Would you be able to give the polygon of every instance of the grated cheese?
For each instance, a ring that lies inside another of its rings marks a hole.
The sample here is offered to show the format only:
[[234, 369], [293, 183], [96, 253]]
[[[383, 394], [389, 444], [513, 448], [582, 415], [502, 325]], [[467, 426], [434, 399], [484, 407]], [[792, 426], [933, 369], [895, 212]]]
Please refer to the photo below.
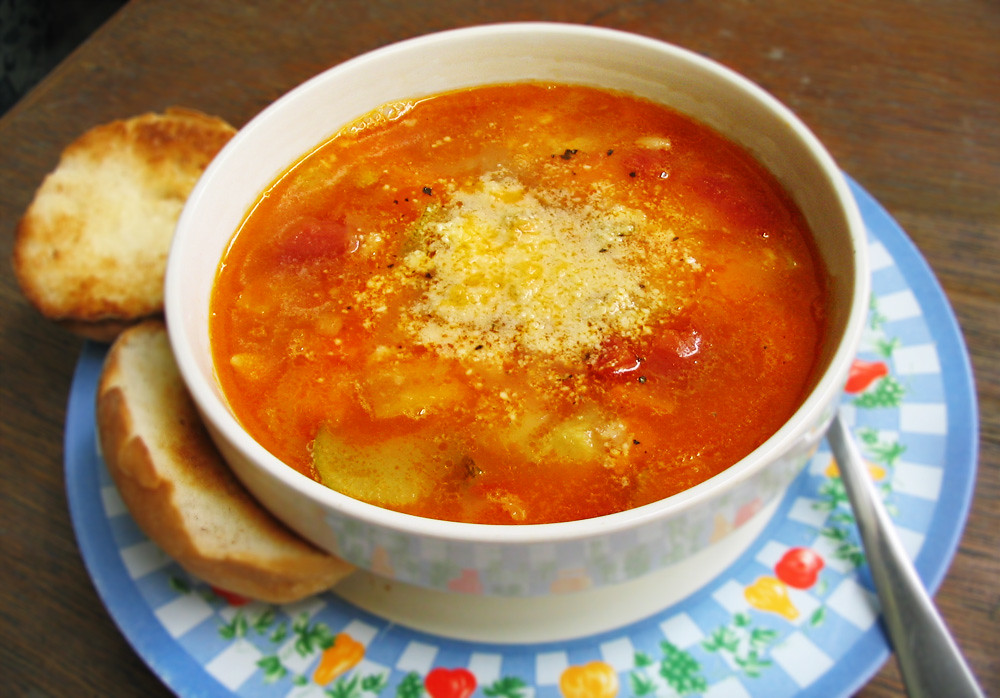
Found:
[[594, 201], [574, 203], [566, 195], [533, 193], [509, 176], [494, 174], [483, 176], [475, 188], [452, 192], [451, 200], [426, 227], [424, 244], [405, 256], [403, 268], [428, 281], [423, 297], [411, 306], [403, 322], [416, 341], [447, 355], [508, 358], [518, 350], [555, 357], [579, 358], [612, 333], [635, 335], [643, 332], [650, 316], [663, 302], [663, 296], [645, 283], [644, 265], [637, 263], [639, 252], [627, 239], [646, 223], [645, 214], [619, 205], [603, 208]]

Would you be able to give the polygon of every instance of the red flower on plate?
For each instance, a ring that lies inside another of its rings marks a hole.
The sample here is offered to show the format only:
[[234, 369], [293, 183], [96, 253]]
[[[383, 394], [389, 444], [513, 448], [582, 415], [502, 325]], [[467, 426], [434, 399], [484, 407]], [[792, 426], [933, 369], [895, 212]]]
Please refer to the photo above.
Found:
[[849, 374], [848, 380], [845, 387], [845, 391], [849, 393], [860, 393], [867, 389], [873, 382], [889, 373], [888, 365], [882, 361], [872, 361], [856, 358], [852, 364]]
[[425, 678], [424, 685], [431, 698], [469, 698], [476, 689], [477, 683], [475, 676], [465, 668], [456, 668], [450, 669], [442, 667], [437, 667], [429, 672]]
[[775, 567], [776, 576], [787, 585], [800, 589], [808, 589], [817, 581], [818, 575], [825, 563], [822, 557], [811, 548], [800, 548], [789, 549]]

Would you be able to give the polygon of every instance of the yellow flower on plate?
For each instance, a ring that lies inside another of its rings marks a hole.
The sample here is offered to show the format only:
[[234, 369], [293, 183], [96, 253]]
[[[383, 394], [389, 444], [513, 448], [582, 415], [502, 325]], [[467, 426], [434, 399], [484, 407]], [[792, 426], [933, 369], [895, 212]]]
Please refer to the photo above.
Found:
[[562, 674], [559, 682], [560, 690], [564, 698], [614, 698], [619, 692], [619, 682], [617, 672], [608, 663], [601, 661], [593, 661], [587, 664], [572, 666], [566, 669]]
[[745, 588], [744, 595], [748, 603], [759, 610], [775, 613], [784, 617], [790, 621], [794, 621], [798, 617], [799, 613], [789, 596], [787, 585], [779, 579], [769, 576], [761, 576], [753, 583]]

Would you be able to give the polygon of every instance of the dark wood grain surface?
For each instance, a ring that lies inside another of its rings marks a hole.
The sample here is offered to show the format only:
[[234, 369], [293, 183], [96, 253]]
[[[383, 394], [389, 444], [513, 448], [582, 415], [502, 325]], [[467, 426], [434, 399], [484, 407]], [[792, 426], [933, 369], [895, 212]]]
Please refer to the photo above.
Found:
[[[668, 40], [710, 56], [750, 77], [790, 106], [823, 140], [841, 166], [887, 208], [921, 249], [945, 289], [964, 332], [976, 374], [981, 424], [978, 483], [965, 534], [936, 600], [988, 694], [1000, 695], [1000, 234], [1000, 5], [992, 0], [852, 0], [833, 2], [710, 0], [643, 1], [361, 0], [330, 2], [247, 0], [133, 0], [0, 120], [0, 256], [9, 261], [17, 219], [64, 146], [89, 127], [108, 120], [180, 104], [215, 113], [239, 125], [291, 87], [319, 71], [369, 49], [431, 31], [495, 21], [556, 20], [613, 27]], [[77, 549], [64, 491], [62, 439], [67, 395], [81, 342], [45, 321], [22, 299], [7, 261], [0, 283], [0, 694], [20, 696], [164, 695], [168, 693], [128, 645], [99, 601]], [[860, 695], [895, 696], [904, 694], [895, 663], [890, 660]]]

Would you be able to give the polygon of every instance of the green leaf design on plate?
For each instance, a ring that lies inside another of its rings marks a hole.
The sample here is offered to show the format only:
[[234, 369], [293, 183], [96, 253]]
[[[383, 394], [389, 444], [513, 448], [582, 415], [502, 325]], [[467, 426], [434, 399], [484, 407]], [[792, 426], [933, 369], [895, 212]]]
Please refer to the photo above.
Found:
[[702, 647], [707, 651], [727, 654], [735, 666], [745, 675], [751, 678], [758, 678], [767, 667], [771, 666], [773, 662], [765, 656], [771, 647], [778, 639], [779, 633], [774, 629], [753, 624], [753, 617], [747, 613], [736, 613], [729, 624], [720, 626], [702, 643]]
[[227, 623], [223, 623], [219, 628], [219, 634], [223, 639], [232, 640], [238, 639], [246, 637], [248, 629], [248, 623], [246, 618], [242, 611], [237, 611], [232, 620]]
[[288, 672], [278, 657], [274, 655], [270, 655], [262, 658], [257, 662], [257, 666], [263, 671], [263, 680], [265, 684], [275, 683], [286, 676]]
[[659, 673], [678, 694], [683, 695], [705, 691], [707, 687], [707, 682], [700, 672], [701, 667], [691, 654], [678, 648], [668, 641], [662, 641], [661, 646], [663, 653], [663, 658], [660, 663]]
[[889, 375], [878, 380], [875, 387], [857, 396], [853, 401], [854, 405], [863, 409], [886, 408], [898, 407], [902, 404], [906, 389], [894, 376]]
[[527, 683], [517, 677], [503, 677], [483, 689], [484, 695], [493, 698], [525, 698], [529, 695]]
[[418, 673], [414, 672], [410, 672], [402, 680], [396, 690], [396, 698], [422, 698], [425, 694], [422, 679]]

